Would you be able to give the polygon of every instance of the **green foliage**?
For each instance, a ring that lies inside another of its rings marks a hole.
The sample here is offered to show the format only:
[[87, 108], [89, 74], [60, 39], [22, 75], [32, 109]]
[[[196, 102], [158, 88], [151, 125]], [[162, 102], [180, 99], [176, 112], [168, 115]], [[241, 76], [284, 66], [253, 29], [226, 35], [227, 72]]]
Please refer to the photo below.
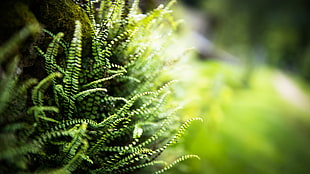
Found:
[[[189, 84], [183, 88], [186, 89], [184, 98], [189, 98], [189, 96], [196, 96], [193, 100], [195, 104], [184, 106], [180, 115], [187, 118], [189, 113], [196, 115], [203, 115], [203, 113], [207, 113], [204, 118], [206, 124], [202, 125], [194, 125], [189, 128], [187, 136], [183, 136], [184, 148], [188, 153], [199, 154], [200, 161], [192, 160], [186, 161], [187, 165], [192, 167], [181, 166], [185, 163], [180, 164], [180, 166], [172, 169], [169, 173], [188, 174], [186, 173], [212, 174], [251, 173], [255, 174], [294, 173], [304, 174], [309, 172], [310, 152], [308, 147], [310, 142], [309, 136], [310, 124], [309, 114], [310, 110], [309, 86], [299, 77], [286, 74], [276, 69], [268, 67], [260, 67], [254, 71], [247, 87], [243, 86], [243, 70], [242, 66], [229, 64], [218, 61], [208, 61], [206, 62], [198, 61], [194, 64], [195, 69], [185, 72], [188, 76]], [[303, 159], [296, 161], [296, 157]], [[165, 153], [169, 153], [169, 148]], [[171, 153], [175, 153], [174, 148]]]
[[[7, 125], [3, 130], [12, 130], [12, 134], [18, 138], [16, 145], [12, 147], [8, 146], [1, 150], [0, 156], [6, 171], [12, 172], [9, 166], [13, 165], [17, 156], [24, 160], [23, 167], [12, 169], [21, 172], [54, 173], [131, 173], [139, 169], [159, 164], [165, 164], [164, 168], [150, 172], [162, 173], [178, 163], [189, 158], [197, 158], [196, 154], [182, 156], [170, 165], [155, 159], [169, 146], [176, 143], [191, 123], [201, 118], [190, 119], [177, 129], [178, 118], [175, 116], [176, 106], [166, 104], [168, 95], [171, 87], [176, 81], [172, 80], [165, 72], [174, 61], [174, 56], [165, 49], [168, 45], [174, 44], [174, 30], [177, 26], [171, 13], [170, 7], [174, 1], [165, 7], [161, 6], [147, 14], [140, 14], [137, 6], [139, 1], [116, 0], [114, 1], [99, 1], [99, 10], [95, 9], [94, 1], [90, 1], [81, 5], [92, 22], [92, 44], [88, 46], [83, 43], [83, 26], [79, 20], [75, 21], [75, 29], [71, 43], [67, 43], [63, 40], [64, 34], [60, 32], [55, 35], [45, 30], [52, 39], [45, 52], [37, 45], [38, 52], [44, 58], [46, 71], [48, 76], [40, 81], [31, 91], [31, 97], [32, 105], [26, 109], [28, 113], [21, 113], [28, 119], [20, 119], [17, 123]], [[92, 54], [87, 57], [82, 56], [85, 47], [90, 49]]]
[[[28, 134], [22, 130], [27, 129], [31, 132], [33, 129], [30, 125], [25, 122], [20, 122], [20, 120], [25, 120], [28, 118], [23, 118], [24, 115], [23, 110], [25, 109], [26, 95], [27, 89], [38, 82], [34, 79], [30, 79], [26, 81], [21, 85], [17, 81], [18, 66], [19, 56], [16, 54], [19, 47], [28, 36], [37, 32], [39, 27], [34, 24], [25, 27], [0, 47], [0, 121], [1, 128], [0, 131], [0, 159], [1, 163], [0, 167], [0, 171], [7, 172], [9, 171], [14, 173], [17, 170], [26, 168], [26, 161], [25, 154], [36, 151], [38, 148], [31, 144], [27, 144], [27, 140]], [[11, 169], [5, 167], [10, 165]]]
[[197, 1], [199, 4], [200, 9], [208, 15], [210, 26], [208, 24], [208, 36], [216, 45], [225, 50], [238, 57], [247, 64], [250, 65], [249, 69], [260, 63], [267, 63], [274, 66], [279, 67], [297, 74], [309, 80], [309, 68], [310, 64], [309, 53], [309, 37], [310, 33], [307, 27], [310, 23], [310, 20], [304, 18], [310, 12], [308, 1], [300, 0], [297, 2], [286, 0], [280, 2], [264, 0], [255, 0], [251, 1], [243, 0], [234, 0], [236, 1], [225, 0], [217, 1], [219, 0]]

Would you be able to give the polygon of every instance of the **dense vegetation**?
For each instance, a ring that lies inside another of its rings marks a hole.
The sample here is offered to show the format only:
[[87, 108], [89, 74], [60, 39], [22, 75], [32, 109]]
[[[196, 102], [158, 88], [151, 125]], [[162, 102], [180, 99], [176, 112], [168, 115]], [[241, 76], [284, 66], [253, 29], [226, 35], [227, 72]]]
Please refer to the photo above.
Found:
[[[88, 1], [84, 2], [76, 1], [44, 1], [46, 6], [39, 4], [39, 9], [33, 10], [35, 14], [51, 15], [40, 8], [56, 11], [51, 17], [40, 15], [32, 24], [28, 24], [20, 31], [1, 46], [0, 55], [2, 74], [1, 83], [1, 104], [0, 113], [1, 135], [0, 166], [1, 172], [16, 173], [131, 173], [139, 169], [154, 166], [147, 169], [147, 173], [162, 173], [169, 169], [176, 164], [189, 158], [199, 158], [195, 155], [182, 155], [170, 164], [156, 159], [167, 147], [177, 142], [191, 122], [201, 118], [193, 118], [180, 125], [179, 120], [175, 114], [179, 106], [172, 104], [172, 97], [168, 97], [170, 90], [176, 81], [168, 74], [178, 59], [178, 55], [168, 50], [169, 46], [174, 44], [178, 23], [174, 19], [170, 9], [174, 1], [170, 2], [166, 7], [162, 5], [146, 14], [141, 14], [138, 5], [139, 1], [117, 0], [113, 1]], [[31, 43], [27, 49], [30, 56], [36, 58], [35, 62], [22, 73], [18, 72], [22, 67], [23, 61], [28, 58], [24, 53], [22, 42], [30, 35], [36, 35], [40, 38]], [[31, 7], [21, 3], [23, 8], [32, 14]], [[48, 26], [39, 32], [40, 28], [37, 21]], [[59, 18], [52, 26], [47, 20]], [[61, 16], [57, 16], [61, 10], [67, 10]], [[33, 77], [43, 77], [38, 80]], [[30, 16], [36, 18], [34, 14]]]

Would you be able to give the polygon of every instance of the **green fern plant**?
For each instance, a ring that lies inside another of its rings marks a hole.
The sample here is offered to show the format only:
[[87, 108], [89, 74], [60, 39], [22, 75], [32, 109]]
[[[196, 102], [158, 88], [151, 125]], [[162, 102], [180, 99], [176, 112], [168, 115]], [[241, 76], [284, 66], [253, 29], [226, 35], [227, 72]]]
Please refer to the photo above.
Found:
[[[175, 115], [177, 106], [168, 107], [166, 103], [171, 86], [176, 82], [165, 75], [166, 68], [173, 62], [166, 53], [165, 47], [173, 43], [173, 30], [178, 25], [172, 18], [170, 7], [174, 0], [165, 7], [161, 6], [147, 14], [140, 14], [138, 6], [139, 0], [117, 0], [113, 1], [89, 1], [81, 6], [85, 11], [92, 23], [92, 32], [91, 55], [83, 57], [82, 23], [75, 21], [75, 28], [73, 37], [70, 44], [63, 40], [64, 33], [53, 34], [46, 30], [43, 30], [53, 38], [45, 52], [40, 47], [36, 47], [45, 62], [45, 69], [48, 75], [33, 87], [31, 91], [32, 106], [27, 109], [27, 116], [32, 118], [24, 121], [29, 126], [23, 130], [21, 145], [1, 151], [0, 160], [11, 161], [18, 155], [22, 156], [27, 162], [28, 166], [20, 169], [25, 172], [53, 173], [131, 173], [139, 169], [157, 165], [163, 166], [157, 171], [153, 171], [157, 174], [164, 172], [180, 162], [189, 158], [199, 158], [195, 155], [188, 155], [182, 156], [170, 164], [155, 159], [169, 146], [175, 144], [185, 131], [192, 121], [201, 120], [200, 118], [191, 119], [182, 124], [180, 128], [174, 127], [178, 119]], [[95, 4], [100, 6], [99, 10], [95, 9]], [[7, 127], [12, 129], [11, 125]]]
[[29, 36], [38, 32], [39, 26], [35, 24], [32, 24], [25, 27], [6, 42], [1, 45], [0, 50], [0, 172], [16, 173], [18, 171], [27, 169], [27, 158], [25, 155], [31, 152], [36, 151], [37, 147], [31, 144], [28, 145], [27, 142], [29, 135], [27, 131], [31, 132], [33, 129], [28, 119], [23, 111], [26, 109], [27, 89], [36, 84], [38, 80], [34, 79], [29, 79], [22, 83], [18, 82], [17, 74], [19, 70], [18, 66], [19, 58], [18, 51], [20, 47]]

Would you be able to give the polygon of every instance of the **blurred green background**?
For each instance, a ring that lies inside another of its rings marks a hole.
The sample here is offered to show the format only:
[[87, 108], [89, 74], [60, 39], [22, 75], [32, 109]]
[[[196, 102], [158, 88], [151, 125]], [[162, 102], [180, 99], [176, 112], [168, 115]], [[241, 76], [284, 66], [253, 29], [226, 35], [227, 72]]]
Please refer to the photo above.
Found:
[[310, 64], [310, 1], [302, 0], [276, 0], [272, 1], [262, 0], [183, 0], [180, 12], [185, 19], [185, 25], [190, 29], [186, 30], [188, 42], [197, 48], [197, 52], [178, 73], [184, 83], [176, 92], [182, 99], [187, 101], [184, 108], [179, 113], [184, 120], [199, 116], [203, 118], [205, 122], [192, 125], [180, 144], [170, 149], [163, 158], [172, 158], [183, 154], [198, 154], [202, 160], [191, 159], [179, 164], [167, 173], [212, 174], [303, 174], [310, 173]]

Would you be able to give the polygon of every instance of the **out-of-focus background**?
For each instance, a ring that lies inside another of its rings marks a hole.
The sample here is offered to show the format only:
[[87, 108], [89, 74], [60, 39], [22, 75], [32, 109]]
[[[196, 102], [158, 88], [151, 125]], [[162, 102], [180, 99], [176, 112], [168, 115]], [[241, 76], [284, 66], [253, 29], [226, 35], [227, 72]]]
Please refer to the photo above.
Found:
[[[185, 20], [186, 35], [184, 41], [195, 47], [197, 51], [180, 72], [180, 76], [186, 83], [176, 92], [187, 101], [184, 107], [179, 113], [184, 120], [199, 116], [203, 118], [205, 122], [192, 125], [180, 144], [173, 147], [166, 154], [165, 158], [173, 158], [183, 153], [188, 154], [198, 154], [202, 160], [191, 159], [179, 164], [167, 173], [205, 174], [305, 174], [310, 172], [310, 27], [310, 1], [304, 0], [199, 0], [184, 0], [178, 2], [178, 7], [175, 11], [181, 15]], [[156, 1], [160, 3], [164, 1]]]

